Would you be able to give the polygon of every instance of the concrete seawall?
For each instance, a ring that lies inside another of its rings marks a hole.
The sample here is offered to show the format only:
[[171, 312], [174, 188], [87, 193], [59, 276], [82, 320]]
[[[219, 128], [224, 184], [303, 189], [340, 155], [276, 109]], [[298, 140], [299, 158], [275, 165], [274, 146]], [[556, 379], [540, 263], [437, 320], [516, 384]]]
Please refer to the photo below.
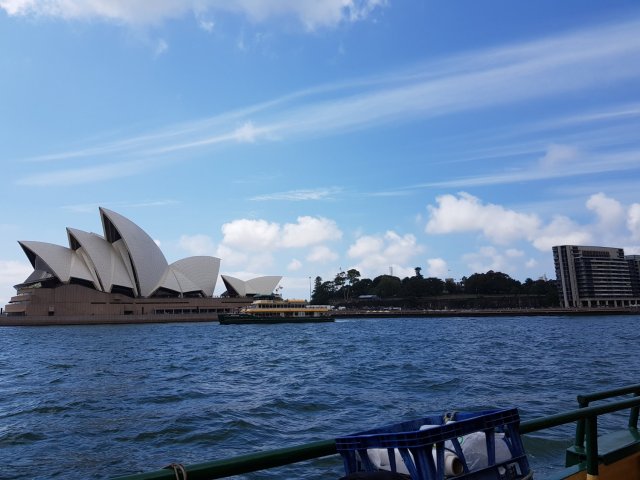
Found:
[[217, 314], [210, 313], [205, 315], [201, 314], [191, 315], [187, 314], [161, 315], [105, 315], [69, 316], [0, 316], [0, 326], [40, 326], [63, 325], [94, 325], [117, 324], [136, 324], [171, 323], [218, 322]]
[[[450, 310], [402, 310], [398, 311], [352, 310], [333, 311], [331, 315], [338, 319], [397, 318], [454, 318], [475, 317], [534, 316], [586, 316], [609, 315], [640, 315], [640, 308], [604, 308], [582, 309], [564, 309], [556, 308], [550, 309]], [[0, 326], [31, 326], [133, 324], [172, 323], [189, 323], [218, 322], [217, 314], [212, 314], [138, 315], [101, 315], [79, 316], [0, 316]]]
[[345, 310], [333, 312], [332, 315], [337, 318], [388, 318], [417, 317], [422, 318], [457, 317], [489, 317], [512, 316], [586, 316], [609, 315], [640, 315], [640, 308], [603, 308], [581, 309], [561, 309], [563, 308], [541, 309], [493, 309], [471, 310], [405, 310], [395, 311], [353, 310]]

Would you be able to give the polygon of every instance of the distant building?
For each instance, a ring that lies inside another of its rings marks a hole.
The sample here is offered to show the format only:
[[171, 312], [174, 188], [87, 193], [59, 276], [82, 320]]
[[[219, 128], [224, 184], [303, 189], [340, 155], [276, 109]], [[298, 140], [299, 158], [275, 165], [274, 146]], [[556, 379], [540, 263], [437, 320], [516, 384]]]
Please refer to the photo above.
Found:
[[623, 249], [610, 247], [563, 245], [552, 247], [553, 252], [560, 303], [564, 308], [581, 307], [615, 307], [636, 306], [640, 305], [640, 256], [629, 256], [625, 257]]
[[628, 264], [631, 278], [631, 284], [633, 296], [640, 298], [640, 255], [626, 255], [625, 258]]
[[272, 293], [282, 277], [262, 277], [244, 282], [229, 276], [224, 284], [228, 287], [235, 285], [235, 289], [223, 298], [213, 296], [220, 267], [220, 259], [212, 256], [197, 256], [185, 258], [169, 264], [159, 247], [147, 233], [130, 220], [115, 212], [99, 208], [104, 234], [100, 235], [67, 227], [68, 247], [37, 241], [18, 241], [34, 270], [21, 284], [15, 286], [17, 293], [4, 308], [6, 324], [8, 317], [24, 317], [26, 324], [49, 323], [100, 323], [215, 320], [218, 313], [226, 313], [251, 302], [251, 295]]

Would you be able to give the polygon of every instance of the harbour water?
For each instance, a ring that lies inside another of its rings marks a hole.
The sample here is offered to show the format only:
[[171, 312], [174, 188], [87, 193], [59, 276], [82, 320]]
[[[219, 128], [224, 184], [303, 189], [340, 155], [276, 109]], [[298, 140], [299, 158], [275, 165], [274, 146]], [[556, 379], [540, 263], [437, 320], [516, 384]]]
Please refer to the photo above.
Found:
[[[576, 408], [575, 395], [639, 382], [640, 357], [636, 354], [640, 337], [637, 316], [589, 317], [539, 317], [388, 319], [346, 320], [328, 324], [223, 326], [216, 324], [181, 324], [43, 327], [7, 327], [0, 330], [0, 479], [101, 479], [160, 468], [172, 462], [191, 464], [263, 450], [327, 439], [380, 425], [446, 411], [518, 406], [523, 420]], [[563, 450], [572, 441], [573, 425], [528, 436], [525, 445], [538, 479], [563, 466]], [[246, 476], [252, 479], [289, 478], [311, 479], [338, 478], [342, 472], [338, 456]], [[601, 427], [608, 428], [618, 420], [624, 425], [625, 419], [606, 418]]]

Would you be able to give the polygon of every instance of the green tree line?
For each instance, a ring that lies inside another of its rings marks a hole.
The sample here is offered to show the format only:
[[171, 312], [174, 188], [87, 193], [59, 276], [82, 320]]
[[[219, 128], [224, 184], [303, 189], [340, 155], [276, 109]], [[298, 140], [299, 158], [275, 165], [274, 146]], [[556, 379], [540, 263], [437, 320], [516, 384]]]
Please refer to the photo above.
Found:
[[318, 275], [315, 279], [310, 303], [319, 304], [343, 303], [361, 299], [383, 299], [402, 298], [409, 299], [461, 295], [533, 295], [547, 297], [547, 303], [557, 303], [557, 289], [555, 281], [542, 278], [535, 280], [527, 278], [523, 283], [502, 272], [489, 271], [485, 273], [475, 273], [456, 282], [452, 279], [443, 280], [435, 277], [423, 277], [420, 267], [415, 267], [415, 275], [401, 279], [391, 275], [381, 275], [373, 279], [363, 278], [358, 270], [354, 269], [339, 272], [334, 279], [325, 281]]

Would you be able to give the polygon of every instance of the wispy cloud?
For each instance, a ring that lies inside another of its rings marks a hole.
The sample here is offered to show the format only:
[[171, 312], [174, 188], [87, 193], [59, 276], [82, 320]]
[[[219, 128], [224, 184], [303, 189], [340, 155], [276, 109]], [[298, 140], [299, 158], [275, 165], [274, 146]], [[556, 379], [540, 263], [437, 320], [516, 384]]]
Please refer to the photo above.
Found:
[[330, 188], [304, 189], [294, 190], [283, 192], [259, 195], [251, 197], [250, 200], [257, 201], [273, 201], [278, 200], [295, 201], [325, 200], [334, 198], [336, 194], [340, 193], [342, 189], [335, 187]]
[[[477, 109], [516, 104], [536, 99], [555, 97], [569, 91], [574, 93], [589, 89], [609, 88], [617, 82], [640, 79], [640, 18], [623, 23], [610, 24], [531, 42], [472, 52], [425, 64], [392, 74], [321, 86], [301, 91], [242, 109], [223, 113], [204, 120], [170, 126], [159, 131], [68, 152], [41, 155], [27, 160], [50, 161], [94, 160], [109, 155], [110, 162], [131, 164], [126, 159], [134, 158], [139, 160], [179, 151], [185, 155], [227, 144], [241, 144], [246, 142], [281, 141], [332, 135], [391, 124], [405, 123]], [[113, 179], [131, 169], [105, 166], [100, 167], [71, 169], [57, 179], [74, 178], [76, 182]], [[518, 174], [508, 174], [502, 177], [478, 178], [458, 181], [455, 185], [465, 185], [512, 181]], [[20, 183], [30, 185], [50, 185], [52, 173], [42, 173], [21, 179]], [[628, 168], [630, 160], [619, 159], [615, 161], [623, 168]], [[140, 162], [139, 173], [146, 168]], [[597, 171], [595, 164], [590, 170]]]
[[167, 42], [163, 39], [158, 39], [156, 43], [156, 45], [154, 51], [155, 56], [158, 57], [165, 53], [168, 50], [169, 46]]
[[[611, 172], [620, 172], [636, 170], [640, 170], [640, 148], [621, 152], [607, 153], [582, 152], [577, 157], [576, 150], [569, 146], [564, 147], [563, 152], [556, 151], [561, 147], [552, 144], [549, 149], [539, 160], [531, 162], [529, 166], [515, 169], [513, 171], [462, 177], [456, 179], [418, 184], [408, 188], [462, 188], [537, 181], [555, 178], [561, 178], [590, 175]], [[578, 159], [580, 164], [575, 164]]]
[[0, 0], [0, 8], [10, 15], [55, 17], [70, 20], [100, 20], [135, 26], [146, 25], [158, 25], [169, 19], [178, 18], [190, 12], [198, 19], [201, 28], [210, 31], [214, 24], [210, 21], [203, 22], [202, 17], [209, 12], [229, 12], [245, 16], [254, 22], [264, 22], [275, 17], [290, 16], [298, 19], [305, 29], [311, 31], [321, 27], [331, 27], [343, 22], [356, 22], [365, 19], [378, 7], [387, 2], [380, 0], [324, 0], [320, 2], [271, 0], [232, 2], [213, 0], [127, 0], [123, 1], [105, 0]]
[[145, 171], [147, 167], [146, 162], [140, 161], [130, 161], [132, 162], [107, 164], [86, 167], [72, 168], [62, 170], [39, 173], [25, 176], [17, 181], [17, 185], [32, 186], [48, 186], [63, 187], [80, 184], [117, 179], [137, 174]]
[[99, 207], [120, 208], [142, 208], [165, 207], [171, 205], [179, 204], [179, 201], [171, 199], [164, 199], [162, 200], [153, 200], [137, 202], [117, 202], [109, 201], [93, 203], [66, 205], [62, 207], [63, 209], [78, 213], [95, 213]]

